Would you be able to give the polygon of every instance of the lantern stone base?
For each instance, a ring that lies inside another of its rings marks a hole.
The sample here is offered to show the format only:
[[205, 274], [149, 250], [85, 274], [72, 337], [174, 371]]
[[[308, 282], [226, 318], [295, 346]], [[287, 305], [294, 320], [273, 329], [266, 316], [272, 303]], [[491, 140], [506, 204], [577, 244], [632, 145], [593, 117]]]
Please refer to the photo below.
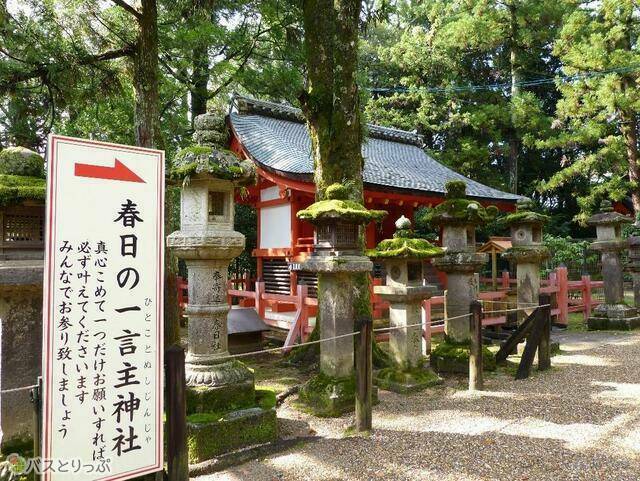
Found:
[[[355, 393], [356, 387], [355, 380], [355, 376], [339, 378], [333, 378], [321, 372], [314, 376], [305, 383], [300, 390], [298, 400], [299, 407], [305, 411], [319, 417], [338, 417], [345, 413], [354, 411], [355, 407]], [[374, 404], [378, 402], [377, 389], [373, 388], [372, 399]]]
[[420, 391], [433, 386], [443, 383], [443, 380], [428, 367], [419, 367], [406, 369], [402, 369], [395, 367], [387, 367], [374, 374], [374, 381], [379, 388], [390, 391], [402, 394]]
[[[431, 367], [438, 373], [453, 373], [468, 374], [469, 370], [469, 345], [462, 343], [453, 343], [449, 341], [445, 341], [438, 344], [435, 349], [431, 352], [430, 363]], [[494, 353], [483, 345], [483, 369], [487, 371], [496, 371], [496, 362]]]
[[589, 330], [628, 330], [640, 327], [640, 317], [637, 310], [624, 304], [601, 304], [594, 309], [592, 315], [587, 321], [587, 326]]
[[238, 408], [224, 412], [211, 412], [190, 414], [187, 418], [187, 432], [188, 454], [190, 464], [198, 463], [239, 448], [275, 441], [278, 433], [275, 405], [276, 401], [274, 392], [265, 390], [257, 390], [251, 407]]

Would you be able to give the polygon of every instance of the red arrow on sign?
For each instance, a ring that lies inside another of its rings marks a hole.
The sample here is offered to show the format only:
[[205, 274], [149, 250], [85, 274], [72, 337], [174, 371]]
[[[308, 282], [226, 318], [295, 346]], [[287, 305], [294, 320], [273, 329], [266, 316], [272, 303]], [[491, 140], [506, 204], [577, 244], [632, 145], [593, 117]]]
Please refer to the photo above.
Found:
[[145, 183], [145, 181], [121, 162], [117, 159], [115, 159], [115, 163], [113, 167], [91, 165], [89, 164], [75, 163], [75, 176], [82, 177], [94, 178], [124, 181], [130, 182]]

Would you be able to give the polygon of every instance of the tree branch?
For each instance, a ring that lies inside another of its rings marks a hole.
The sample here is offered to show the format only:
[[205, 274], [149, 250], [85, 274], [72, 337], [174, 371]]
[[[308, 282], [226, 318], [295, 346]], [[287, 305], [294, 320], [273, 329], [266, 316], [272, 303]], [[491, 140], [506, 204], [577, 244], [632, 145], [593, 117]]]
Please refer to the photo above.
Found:
[[111, 0], [115, 5], [119, 6], [131, 14], [135, 16], [138, 21], [142, 18], [142, 14], [140, 12], [130, 5], [123, 0]]
[[[41, 64], [32, 70], [23, 72], [17, 72], [0, 81], [0, 93], [6, 92], [19, 83], [36, 78], [40, 78], [44, 81], [49, 76], [51, 64]], [[77, 60], [77, 62], [72, 62], [72, 65], [79, 66], [83, 66], [105, 61], [112, 60], [123, 57], [130, 56], [134, 51], [134, 47], [128, 46], [120, 49], [104, 52], [100, 54], [86, 56]]]

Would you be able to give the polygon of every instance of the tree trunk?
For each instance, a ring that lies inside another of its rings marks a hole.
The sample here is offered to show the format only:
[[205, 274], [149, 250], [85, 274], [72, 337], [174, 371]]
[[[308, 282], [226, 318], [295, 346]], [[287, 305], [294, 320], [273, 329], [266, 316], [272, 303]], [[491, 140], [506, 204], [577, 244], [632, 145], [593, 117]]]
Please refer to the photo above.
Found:
[[[135, 110], [134, 115], [136, 144], [141, 147], [156, 148], [162, 148], [164, 143], [162, 137], [160, 128], [158, 84], [159, 80], [158, 67], [158, 50], [157, 7], [156, 0], [140, 0], [137, 6], [137, 10], [140, 15], [136, 17], [138, 22], [138, 30], [136, 50], [133, 59], [134, 74], [133, 79], [135, 94]], [[179, 322], [178, 315], [176, 274], [177, 268], [176, 262], [167, 248], [165, 254], [164, 332], [166, 346], [179, 344]], [[172, 196], [167, 192], [165, 204], [165, 230], [169, 230], [170, 216], [173, 209]]]
[[[632, 185], [631, 190], [631, 197], [634, 210], [635, 218], [640, 214], [640, 167], [638, 163], [638, 141], [637, 116], [635, 112], [620, 111], [621, 121], [621, 131], [623, 135], [626, 147], [629, 179]], [[627, 91], [629, 80], [624, 78], [623, 83], [623, 92]]]
[[[510, 16], [510, 28], [511, 32], [510, 49], [511, 88], [511, 101], [513, 110], [513, 103], [520, 93], [520, 76], [518, 63], [517, 46], [517, 39], [518, 31], [516, 13], [517, 15], [515, 4], [509, 4]], [[516, 130], [515, 121], [515, 113], [511, 114], [511, 125], [509, 139], [509, 156], [508, 161], [509, 191], [516, 194], [518, 190], [518, 160], [520, 145]]]
[[193, 69], [192, 79], [193, 83], [193, 87], [191, 90], [191, 120], [192, 124], [196, 116], [206, 113], [207, 106], [209, 73], [208, 50], [207, 45], [195, 47], [193, 54], [193, 59], [192, 63]]
[[333, 183], [348, 183], [350, 187], [350, 197], [354, 200], [363, 202], [363, 183], [362, 179], [363, 159], [361, 152], [362, 132], [358, 85], [356, 81], [358, 53], [358, 24], [361, 0], [305, 0], [303, 4], [303, 18], [305, 30], [305, 48], [308, 71], [308, 90], [300, 97], [306, 116], [311, 138], [315, 172], [316, 191], [318, 199], [324, 198], [325, 188]]
[[[305, 32], [305, 54], [308, 73], [307, 90], [301, 95], [300, 100], [306, 117], [311, 140], [317, 201], [324, 199], [326, 188], [335, 182], [348, 186], [350, 199], [363, 203], [363, 174], [364, 160], [361, 151], [363, 136], [359, 89], [356, 81], [358, 64], [358, 31], [361, 0], [303, 0], [303, 20]], [[370, 294], [370, 276], [366, 273], [351, 275], [349, 281], [352, 287], [355, 318], [371, 315]], [[318, 298], [322, 299], [324, 292], [321, 272], [318, 284]], [[374, 356], [377, 366], [385, 360], [374, 349]]]
[[156, 148], [159, 140], [158, 73], [158, 43], [157, 20], [157, 9], [156, 0], [140, 0], [138, 23], [138, 30], [136, 51], [133, 59], [134, 69], [133, 79], [135, 94], [135, 110], [134, 115], [136, 142], [138, 146]]

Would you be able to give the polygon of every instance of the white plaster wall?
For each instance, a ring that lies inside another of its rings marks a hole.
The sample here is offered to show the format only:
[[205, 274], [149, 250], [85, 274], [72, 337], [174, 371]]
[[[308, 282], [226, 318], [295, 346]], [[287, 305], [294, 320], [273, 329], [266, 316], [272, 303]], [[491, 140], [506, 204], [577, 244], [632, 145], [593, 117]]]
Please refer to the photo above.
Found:
[[279, 188], [278, 186], [275, 186], [264, 189], [262, 189], [260, 193], [260, 199], [261, 201], [265, 201], [277, 199], [279, 198]]
[[291, 204], [284, 204], [260, 209], [260, 231], [259, 248], [265, 249], [268, 248], [287, 248], [291, 247]]

